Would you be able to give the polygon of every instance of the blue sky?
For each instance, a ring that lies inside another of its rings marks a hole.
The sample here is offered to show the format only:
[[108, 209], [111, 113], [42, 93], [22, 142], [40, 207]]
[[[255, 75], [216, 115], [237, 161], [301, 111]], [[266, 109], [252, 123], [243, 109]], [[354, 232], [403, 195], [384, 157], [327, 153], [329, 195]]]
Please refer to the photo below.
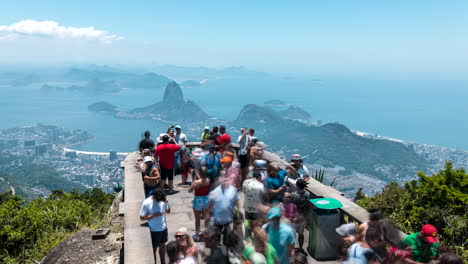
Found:
[[[435, 74], [464, 77], [468, 72], [468, 1], [320, 1], [316, 0], [302, 1], [96, 1], [16, 1], [2, 2], [0, 13], [0, 55], [5, 63], [22, 62], [44, 63], [73, 62], [147, 64], [152, 63], [220, 67], [235, 65], [243, 65], [257, 70], [310, 73], [315, 74], [353, 72], [410, 74], [431, 76]], [[25, 20], [42, 21], [53, 21], [62, 27], [86, 28], [92, 26], [96, 30], [106, 31], [107, 36], [116, 35], [115, 38], [97, 41], [90, 32], [91, 40], [68, 35], [64, 37], [16, 32], [15, 37], [5, 38], [12, 34], [12, 25]]]

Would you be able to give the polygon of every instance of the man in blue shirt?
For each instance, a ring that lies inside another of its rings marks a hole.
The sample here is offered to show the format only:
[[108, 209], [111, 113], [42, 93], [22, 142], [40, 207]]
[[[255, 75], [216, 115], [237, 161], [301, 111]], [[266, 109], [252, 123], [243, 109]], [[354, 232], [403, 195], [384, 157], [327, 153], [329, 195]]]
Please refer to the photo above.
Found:
[[269, 210], [268, 215], [269, 222], [262, 227], [268, 234], [268, 242], [274, 247], [277, 252], [279, 264], [288, 264], [293, 263], [295, 252], [294, 253], [295, 237], [295, 232], [293, 228], [289, 225], [285, 223], [280, 223], [281, 215], [281, 209], [278, 207], [274, 207]]
[[272, 163], [268, 166], [267, 170], [269, 178], [268, 177], [267, 184], [268, 191], [270, 194], [270, 200], [274, 203], [276, 203], [281, 202], [283, 194], [286, 191], [287, 187], [285, 184], [285, 179], [287, 174], [285, 170], [281, 170], [277, 164], [276, 163]]

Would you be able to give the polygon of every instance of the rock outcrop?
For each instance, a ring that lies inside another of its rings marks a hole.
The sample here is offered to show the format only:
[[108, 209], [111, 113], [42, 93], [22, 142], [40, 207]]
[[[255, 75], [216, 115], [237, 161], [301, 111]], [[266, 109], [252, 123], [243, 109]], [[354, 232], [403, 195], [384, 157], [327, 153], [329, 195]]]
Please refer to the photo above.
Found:
[[207, 119], [210, 117], [193, 101], [184, 99], [182, 91], [179, 85], [172, 80], [166, 87], [162, 101], [156, 103], [148, 106], [134, 109], [129, 112], [132, 114], [141, 114], [147, 116], [159, 118], [159, 119], [169, 121], [186, 122], [186, 123], [202, 121]]

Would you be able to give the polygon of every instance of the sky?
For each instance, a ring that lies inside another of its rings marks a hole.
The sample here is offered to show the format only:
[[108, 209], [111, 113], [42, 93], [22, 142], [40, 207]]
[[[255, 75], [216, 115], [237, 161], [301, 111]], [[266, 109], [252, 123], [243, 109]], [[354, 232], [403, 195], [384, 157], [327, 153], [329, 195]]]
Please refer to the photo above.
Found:
[[394, 74], [426, 77], [468, 78], [468, 1], [399, 1], [359, 1], [310, 0], [304, 1], [155, 1], [106, 1], [64, 1], [10, 0], [1, 2], [0, 15], [0, 64], [50, 64], [73, 63], [122, 64], [149, 65], [154, 64], [170, 64], [190, 66], [226, 67], [242, 65], [252, 69], [273, 72], [297, 72], [309, 74]]

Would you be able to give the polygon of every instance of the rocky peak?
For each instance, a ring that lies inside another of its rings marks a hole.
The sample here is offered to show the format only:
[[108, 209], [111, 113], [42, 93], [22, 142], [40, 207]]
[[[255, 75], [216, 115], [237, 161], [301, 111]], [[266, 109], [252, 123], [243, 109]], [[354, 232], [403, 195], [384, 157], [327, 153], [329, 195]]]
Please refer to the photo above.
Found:
[[179, 102], [184, 100], [184, 97], [182, 91], [180, 87], [175, 81], [171, 81], [166, 86], [163, 98], [163, 102], [168, 103], [175, 102]]

